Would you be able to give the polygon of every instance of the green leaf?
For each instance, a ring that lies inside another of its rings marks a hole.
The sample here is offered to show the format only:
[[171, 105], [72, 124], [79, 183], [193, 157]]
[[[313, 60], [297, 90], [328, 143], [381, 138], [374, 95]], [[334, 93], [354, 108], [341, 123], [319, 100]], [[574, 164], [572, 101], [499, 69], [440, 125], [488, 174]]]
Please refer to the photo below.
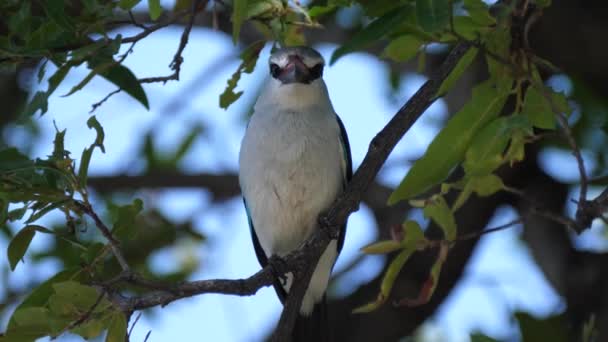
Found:
[[27, 105], [24, 111], [24, 115], [30, 116], [34, 114], [39, 110], [41, 110], [41, 115], [47, 112], [48, 108], [48, 97], [52, 94], [67, 75], [72, 66], [68, 64], [61, 66], [48, 80], [49, 85], [47, 91], [37, 91], [33, 97]]
[[110, 207], [111, 211], [115, 217], [115, 220], [113, 225], [112, 230], [113, 235], [119, 238], [123, 238], [132, 237], [136, 229], [136, 218], [138, 214], [142, 211], [143, 207], [143, 203], [141, 199], [135, 199], [132, 204], [125, 205], [116, 207]]
[[447, 204], [443, 196], [433, 196], [430, 202], [431, 203], [427, 203], [423, 210], [424, 216], [433, 220], [442, 230], [444, 234], [445, 240], [452, 241], [456, 238], [457, 230], [455, 219], [453, 213]]
[[[81, 272], [80, 266], [77, 268], [67, 269], [59, 272], [52, 277], [45, 281], [37, 287], [33, 289], [31, 293], [19, 304], [15, 310], [15, 313], [22, 309], [30, 307], [39, 307], [45, 305], [52, 294], [54, 293], [53, 288], [53, 284], [71, 279]], [[10, 329], [14, 328], [16, 325], [14, 313], [9, 322], [8, 327]]]
[[[37, 220], [51, 211], [58, 208], [62, 207], [68, 200], [61, 200], [59, 201], [50, 203], [49, 205], [42, 207], [44, 208], [39, 209], [32, 213], [32, 214], [25, 223], [28, 224]], [[52, 233], [52, 231], [45, 231], [38, 229], [36, 229], [36, 230], [47, 233]], [[49, 229], [43, 228], [47, 230]]]
[[438, 31], [446, 27], [449, 22], [451, 12], [450, 1], [448, 0], [416, 0], [416, 15], [418, 23], [425, 31], [430, 32]]
[[95, 143], [91, 144], [89, 148], [85, 148], [82, 154], [80, 162], [79, 170], [78, 174], [79, 184], [82, 188], [86, 187], [88, 174], [88, 169], [90, 162], [91, 157], [95, 147], [99, 147], [103, 154], [105, 152], [105, 148], [103, 144], [104, 139], [105, 135], [103, 128], [94, 115], [87, 120], [87, 127], [95, 129], [96, 133], [96, 138]]
[[334, 11], [335, 9], [336, 11], [336, 6], [332, 5], [324, 6], [319, 6], [318, 5], [311, 7], [308, 11], [308, 15], [312, 18], [320, 17], [321, 16]]
[[75, 26], [72, 18], [65, 13], [64, 4], [64, 0], [49, 0], [42, 2], [45, 11], [50, 19], [51, 19], [66, 31], [74, 30]]
[[18, 263], [23, 257], [29, 246], [35, 234], [36, 230], [29, 227], [25, 227], [19, 231], [11, 241], [7, 249], [7, 255], [11, 270], [14, 271]]
[[105, 342], [124, 342], [127, 331], [127, 324], [125, 316], [122, 312], [117, 312], [112, 315]]
[[383, 38], [408, 17], [412, 12], [411, 6], [407, 5], [391, 11], [377, 19], [353, 35], [351, 39], [336, 50], [334, 52], [330, 60], [330, 66], [341, 57], [349, 53], [362, 49]]
[[403, 62], [407, 61], [415, 56], [419, 51], [424, 41], [418, 37], [413, 35], [404, 35], [406, 36], [401, 36], [391, 41], [388, 46], [384, 49], [383, 55], [395, 61], [399, 62]]
[[28, 157], [21, 153], [20, 153], [18, 149], [10, 147], [12, 148], [0, 150], [0, 175], [4, 171], [17, 169], [29, 167], [33, 166], [33, 162]]
[[240, 57], [242, 61], [237, 70], [227, 82], [227, 86], [223, 93], [220, 95], [219, 102], [221, 108], [226, 109], [239, 98], [244, 93], [241, 91], [235, 93], [234, 91], [241, 77], [242, 73], [251, 73], [254, 69], [260, 53], [265, 44], [265, 41], [258, 41], [253, 43], [249, 46], [241, 53]]
[[484, 197], [489, 196], [503, 189], [504, 185], [503, 181], [497, 176], [493, 174], [490, 174], [483, 177], [475, 179], [473, 183], [473, 189], [479, 196]]
[[530, 86], [526, 92], [521, 114], [527, 117], [532, 123], [536, 127], [544, 129], [556, 129], [556, 119], [552, 109], [551, 103], [546, 98], [536, 87]]
[[131, 70], [124, 66], [119, 64], [117, 64], [102, 72], [101, 76], [107, 80], [115, 84], [132, 97], [137, 100], [147, 109], [149, 109], [149, 103], [145, 92], [138, 80]]
[[96, 302], [99, 296], [98, 291], [93, 287], [81, 284], [75, 281], [66, 281], [53, 284], [53, 289], [55, 292], [54, 296], [56, 297], [63, 298], [65, 302], [84, 312], [90, 309]]
[[119, 7], [124, 10], [130, 10], [142, 0], [120, 0], [118, 4]]
[[162, 8], [160, 4], [160, 0], [148, 0], [149, 14], [151, 19], [153, 20], [157, 20], [160, 16], [162, 12]]
[[392, 261], [384, 275], [382, 280], [380, 292], [376, 300], [357, 308], [352, 311], [353, 314], [362, 313], [367, 313], [377, 309], [379, 307], [385, 302], [388, 297], [396, 279], [403, 266], [414, 252], [412, 249], [403, 249]]
[[484, 1], [480, 0], [464, 0], [464, 7], [467, 11], [472, 19], [472, 20], [481, 25], [486, 26], [494, 25], [496, 22], [495, 18], [490, 15], [489, 11], [489, 7]]
[[503, 85], [498, 85], [488, 81], [484, 82], [473, 89], [472, 99], [457, 113], [450, 120], [429, 146], [422, 158], [416, 161], [406, 176], [389, 198], [388, 204], [392, 205], [402, 200], [410, 199], [424, 192], [432, 186], [437, 184], [444, 180], [455, 166], [463, 160], [466, 151], [474, 135], [490, 121], [497, 116], [506, 101], [512, 80], [507, 78], [500, 79]]
[[15, 322], [18, 327], [28, 331], [28, 335], [33, 336], [40, 337], [51, 334], [50, 319], [50, 313], [45, 307], [28, 307], [16, 311], [13, 315]]
[[514, 315], [519, 325], [522, 337], [521, 341], [524, 342], [547, 341], [558, 342], [564, 342], [568, 341], [569, 332], [567, 328], [567, 320], [564, 314], [549, 316], [545, 318], [538, 318], [524, 312], [518, 312]]
[[473, 342], [499, 342], [499, 341], [484, 334], [479, 332], [475, 332], [470, 335], [470, 341]]
[[494, 120], [481, 129], [472, 140], [470, 145], [465, 155], [465, 160], [463, 164], [466, 175], [483, 175], [491, 173], [503, 163], [503, 154], [510, 139], [510, 131], [509, 122], [511, 118], [506, 117], [502, 117]]
[[452, 70], [447, 77], [442, 83], [438, 91], [436, 96], [440, 97], [446, 94], [450, 90], [453, 85], [462, 75], [473, 61], [477, 55], [478, 49], [472, 46], [460, 59], [456, 65]]
[[384, 254], [392, 252], [402, 248], [402, 244], [400, 242], [392, 240], [386, 240], [384, 241], [380, 241], [366, 246], [361, 249], [362, 252], [366, 254]]
[[424, 234], [422, 229], [419, 224], [415, 221], [411, 220], [407, 220], [402, 226], [404, 235], [404, 240], [403, 238], [402, 244], [405, 249], [417, 249], [420, 242], [425, 240]]
[[398, 301], [395, 305], [400, 306], [414, 307], [428, 303], [432, 296], [435, 290], [439, 280], [441, 270], [444, 263], [447, 257], [448, 251], [448, 245], [444, 244], [441, 244], [437, 258], [431, 269], [429, 276], [423, 284], [421, 289], [417, 297], [413, 299], [409, 298], [404, 298]]
[[233, 11], [232, 15], [233, 31], [233, 41], [236, 45], [239, 36], [241, 27], [247, 15], [247, 10], [248, 0], [233, 0]]

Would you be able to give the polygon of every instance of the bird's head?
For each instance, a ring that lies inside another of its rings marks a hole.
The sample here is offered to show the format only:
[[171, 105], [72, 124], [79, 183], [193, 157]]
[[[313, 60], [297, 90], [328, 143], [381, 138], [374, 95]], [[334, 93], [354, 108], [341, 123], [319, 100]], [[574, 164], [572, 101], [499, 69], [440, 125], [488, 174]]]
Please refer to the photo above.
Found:
[[283, 84], [290, 84], [294, 83], [309, 84], [321, 78], [323, 74], [324, 61], [321, 55], [315, 50], [309, 47], [301, 46], [296, 47], [290, 47], [279, 49], [272, 54], [269, 59], [270, 73], [273, 78], [279, 81]]

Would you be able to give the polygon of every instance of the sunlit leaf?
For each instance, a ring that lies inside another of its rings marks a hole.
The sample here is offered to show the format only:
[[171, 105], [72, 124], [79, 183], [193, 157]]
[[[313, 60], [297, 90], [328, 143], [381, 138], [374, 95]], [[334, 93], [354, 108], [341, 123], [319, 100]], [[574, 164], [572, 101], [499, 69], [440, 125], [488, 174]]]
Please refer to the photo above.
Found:
[[124, 342], [127, 331], [127, 322], [125, 317], [122, 312], [117, 312], [112, 315], [105, 342]]
[[387, 240], [383, 241], [380, 241], [366, 246], [361, 249], [362, 252], [368, 254], [384, 254], [392, 252], [402, 248], [402, 244], [400, 242], [392, 240]]
[[422, 158], [416, 161], [403, 180], [389, 198], [388, 203], [392, 205], [402, 200], [410, 199], [422, 193], [432, 186], [437, 184], [444, 180], [455, 166], [463, 160], [465, 152], [476, 133], [490, 121], [497, 116], [504, 104], [508, 95], [508, 90], [511, 84], [511, 79], [505, 78], [500, 81], [509, 85], [497, 85], [489, 80], [473, 88], [473, 95], [470, 101], [457, 113], [452, 117], [430, 145]]
[[160, 2], [160, 0], [148, 0], [149, 14], [151, 19], [153, 20], [157, 20], [160, 16], [162, 12], [162, 8]]
[[436, 96], [440, 97], [446, 94], [450, 90], [453, 85], [462, 75], [473, 61], [477, 55], [478, 49], [473, 47], [471, 47], [460, 59], [454, 68], [447, 77], [442, 83], [438, 91]]
[[443, 196], [433, 196], [429, 203], [427, 203], [423, 210], [424, 216], [433, 220], [441, 229], [443, 231], [445, 240], [452, 241], [456, 238], [457, 228], [453, 212], [452, 212]]
[[388, 46], [384, 49], [383, 55], [395, 61], [399, 62], [403, 62], [407, 61], [415, 56], [419, 51], [421, 47], [424, 42], [418, 37], [413, 35], [405, 35], [397, 38], [391, 41]]
[[464, 7], [467, 11], [472, 19], [477, 23], [484, 26], [489, 26], [495, 24], [496, 20], [490, 15], [489, 11], [489, 7], [484, 1], [480, 0], [464, 0]]

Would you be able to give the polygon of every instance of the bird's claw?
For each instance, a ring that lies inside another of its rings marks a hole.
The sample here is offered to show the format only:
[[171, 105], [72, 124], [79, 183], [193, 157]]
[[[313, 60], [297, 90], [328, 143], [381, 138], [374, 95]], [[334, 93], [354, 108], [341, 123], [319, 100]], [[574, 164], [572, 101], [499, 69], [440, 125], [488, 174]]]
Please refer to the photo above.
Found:
[[269, 259], [268, 262], [272, 272], [275, 278], [279, 280], [282, 285], [285, 285], [287, 281], [287, 277], [284, 271], [286, 269], [287, 265], [284, 259], [276, 255], [272, 255]]

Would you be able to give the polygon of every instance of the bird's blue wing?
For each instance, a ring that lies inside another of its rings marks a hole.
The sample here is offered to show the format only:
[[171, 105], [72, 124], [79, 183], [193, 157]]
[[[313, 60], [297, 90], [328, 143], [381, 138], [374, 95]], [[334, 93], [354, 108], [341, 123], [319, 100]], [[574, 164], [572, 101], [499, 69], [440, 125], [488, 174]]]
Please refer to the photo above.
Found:
[[[345, 128], [341, 120], [336, 113], [336, 117], [340, 130], [340, 142], [342, 146], [343, 152], [343, 160], [345, 164], [343, 187], [344, 189], [348, 183], [352, 178], [353, 171], [352, 166], [352, 159], [349, 141], [347, 133]], [[339, 254], [343, 246], [346, 230], [346, 222], [341, 228], [338, 240], [337, 249]]]

